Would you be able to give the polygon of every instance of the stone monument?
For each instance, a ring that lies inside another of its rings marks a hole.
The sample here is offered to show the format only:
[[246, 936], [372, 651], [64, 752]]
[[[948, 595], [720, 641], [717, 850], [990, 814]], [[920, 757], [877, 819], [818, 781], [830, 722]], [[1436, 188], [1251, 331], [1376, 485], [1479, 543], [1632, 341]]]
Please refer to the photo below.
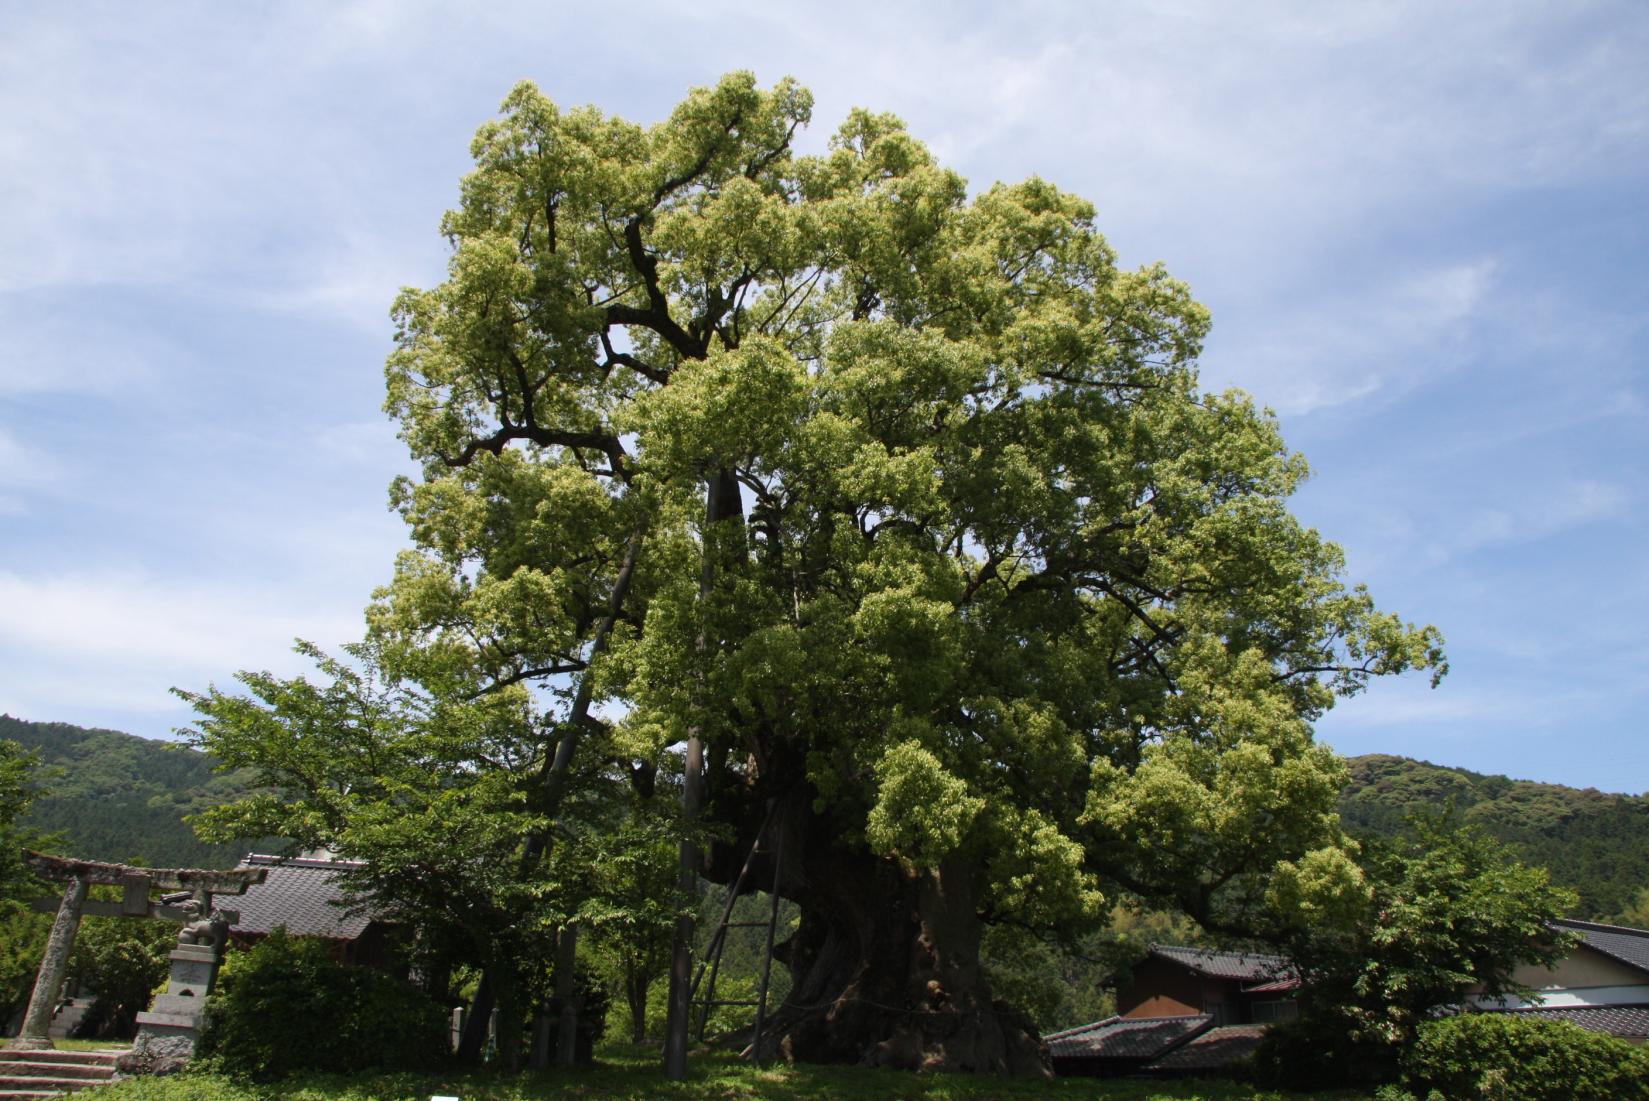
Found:
[[170, 954], [170, 974], [166, 991], [157, 996], [150, 1008], [137, 1016], [138, 1030], [131, 1055], [139, 1067], [159, 1072], [189, 1059], [193, 1053], [230, 925], [230, 917], [224, 910], [210, 910], [210, 894], [204, 899], [189, 896], [178, 906], [187, 916], [179, 933], [177, 946]]

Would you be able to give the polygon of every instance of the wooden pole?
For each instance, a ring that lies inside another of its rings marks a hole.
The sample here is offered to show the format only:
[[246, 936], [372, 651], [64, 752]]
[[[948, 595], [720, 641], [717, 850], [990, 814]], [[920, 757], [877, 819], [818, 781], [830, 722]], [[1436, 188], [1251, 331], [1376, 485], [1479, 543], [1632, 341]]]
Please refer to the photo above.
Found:
[[[680, 844], [678, 885], [688, 906], [678, 917], [674, 930], [664, 1060], [666, 1079], [685, 1079], [692, 996], [692, 957], [695, 926], [696, 886], [702, 859], [694, 838], [703, 803], [704, 773], [704, 748], [699, 729], [693, 728], [687, 738], [683, 782], [683, 816], [686, 833]], [[718, 559], [731, 554], [740, 561], [745, 557], [742, 525], [733, 532], [719, 529], [723, 521], [742, 523], [743, 508], [740, 487], [733, 469], [722, 469], [711, 476], [707, 490], [699, 598], [704, 605], [714, 590]], [[695, 643], [700, 652], [707, 652], [712, 642], [701, 632]]]
[[[695, 923], [691, 910], [684, 910], [677, 918], [674, 933], [664, 1056], [664, 1068], [667, 1079], [680, 1080], [686, 1078], [688, 1040], [692, 987], [692, 952]], [[703, 748], [701, 739], [695, 734], [687, 742], [683, 797], [684, 817], [690, 829], [696, 824], [702, 801], [702, 772]], [[680, 843], [678, 885], [685, 899], [694, 899], [700, 858], [697, 845], [688, 837]]]
[[774, 844], [774, 871], [770, 894], [770, 914], [766, 934], [765, 952], [763, 958], [757, 1009], [752, 1045], [753, 1062], [760, 1067], [763, 1061], [763, 1051], [762, 1046], [769, 998], [771, 967], [780, 902], [780, 879], [783, 869], [785, 823], [783, 818], [775, 814], [777, 838]]
[[578, 937], [578, 925], [570, 924], [561, 930], [557, 945], [556, 980], [556, 994], [559, 1005], [559, 1015], [555, 1064], [561, 1068], [572, 1068], [576, 1062], [579, 1001], [576, 984], [576, 949]]
[[49, 1030], [57, 998], [62, 988], [88, 888], [87, 878], [77, 876], [69, 880], [48, 938], [46, 948], [19, 1035], [8, 1046], [13, 1049], [26, 1050], [51, 1049], [55, 1046], [49, 1038]]

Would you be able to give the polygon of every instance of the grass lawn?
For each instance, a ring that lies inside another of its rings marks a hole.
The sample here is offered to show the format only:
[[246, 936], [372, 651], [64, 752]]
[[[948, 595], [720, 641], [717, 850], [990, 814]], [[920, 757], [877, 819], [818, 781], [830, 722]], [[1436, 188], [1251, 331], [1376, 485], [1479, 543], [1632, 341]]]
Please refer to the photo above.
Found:
[[98, 1089], [98, 1101], [424, 1101], [435, 1095], [455, 1096], [467, 1101], [638, 1101], [655, 1098], [682, 1101], [1028, 1101], [1304, 1101], [1309, 1097], [1330, 1101], [1367, 1101], [1373, 1093], [1356, 1091], [1325, 1094], [1277, 1094], [1218, 1080], [1149, 1081], [1072, 1079], [1045, 1081], [1015, 1081], [955, 1075], [919, 1075], [854, 1067], [784, 1066], [757, 1068], [720, 1053], [694, 1056], [687, 1081], [674, 1083], [663, 1080], [656, 1051], [615, 1047], [602, 1049], [597, 1067], [575, 1071], [505, 1077], [484, 1073], [362, 1075], [291, 1080], [264, 1086], [243, 1085], [215, 1075], [188, 1073], [170, 1078], [133, 1080]]
[[130, 1041], [117, 1041], [85, 1040], [54, 1038], [52, 1042], [58, 1050], [79, 1051], [123, 1050], [131, 1046]]

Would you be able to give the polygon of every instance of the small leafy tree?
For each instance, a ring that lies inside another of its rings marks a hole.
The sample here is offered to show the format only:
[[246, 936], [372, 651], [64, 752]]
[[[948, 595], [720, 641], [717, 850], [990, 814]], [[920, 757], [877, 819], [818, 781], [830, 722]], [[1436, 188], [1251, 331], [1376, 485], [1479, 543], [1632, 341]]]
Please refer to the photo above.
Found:
[[593, 882], [580, 912], [580, 920], [591, 931], [596, 965], [608, 987], [621, 993], [630, 1016], [631, 1041], [641, 1043], [648, 1037], [648, 996], [655, 981], [666, 976], [669, 967], [672, 929], [680, 908], [676, 890], [676, 850], [669, 835], [639, 819], [631, 819], [610, 834], [599, 836], [599, 852], [592, 852], [587, 862]]
[[[348, 646], [346, 659], [334, 658], [305, 643], [298, 648], [316, 662], [320, 677], [284, 680], [260, 673], [239, 674], [248, 695], [181, 693], [201, 715], [194, 737], [228, 768], [248, 768], [265, 789], [195, 817], [196, 829], [211, 840], [275, 835], [358, 859], [363, 865], [342, 875], [360, 896], [417, 931], [421, 965], [431, 975], [469, 964], [485, 973], [471, 1018], [484, 1024], [496, 1003], [501, 1060], [517, 1066], [533, 1008], [546, 1000], [557, 931], [572, 921], [592, 924], [609, 943], [628, 943], [635, 982], [648, 967], [646, 942], [660, 920], [673, 921], [675, 892], [651, 870], [671, 821], [650, 816], [599, 730], [587, 735], [598, 751], [558, 765], [559, 730], [522, 685], [483, 678], [479, 689], [466, 663], [425, 651], [390, 653], [378, 642]], [[418, 665], [421, 680], [404, 675], [408, 665]], [[479, 1056], [479, 1043], [465, 1046], [466, 1057]]]
[[[1506, 847], [1475, 828], [1450, 829], [1441, 818], [1415, 818], [1405, 838], [1364, 842], [1359, 868], [1297, 865], [1273, 886], [1273, 900], [1296, 920], [1282, 936], [1306, 986], [1304, 1021], [1279, 1032], [1259, 1061], [1292, 1075], [1308, 1068], [1321, 1084], [1321, 1075], [1390, 1076], [1423, 1022], [1462, 1001], [1469, 987], [1491, 996], [1526, 992], [1513, 975], [1521, 964], [1547, 965], [1564, 956], [1572, 941], [1549, 924], [1574, 904], [1574, 893], [1551, 885], [1548, 871], [1515, 861]], [[1324, 1048], [1341, 1053], [1339, 1058], [1322, 1058]]]
[[0, 738], [0, 1028], [27, 1003], [35, 978], [52, 918], [29, 911], [27, 901], [42, 889], [21, 859], [22, 848], [38, 844], [38, 839], [17, 823], [36, 795], [30, 779], [37, 758], [14, 741]]
[[0, 738], [0, 903], [21, 898], [37, 885], [21, 860], [21, 851], [30, 835], [17, 823], [29, 807], [36, 793], [31, 784], [31, 773], [37, 762], [36, 756], [14, 741]]
[[501, 1014], [499, 1034], [506, 1062], [515, 1062], [527, 1019], [529, 994], [552, 959], [555, 930], [568, 919], [571, 904], [556, 886], [557, 866], [523, 857], [521, 839], [544, 830], [544, 818], [531, 796], [545, 761], [546, 735], [523, 688], [440, 698], [387, 672], [382, 651], [369, 645], [351, 646], [347, 662], [300, 643], [299, 649], [316, 662], [321, 678], [281, 680], [265, 674], [244, 673], [239, 677], [251, 696], [181, 693], [201, 714], [195, 738], [228, 768], [251, 768], [264, 790], [197, 816], [196, 829], [210, 840], [281, 835], [306, 848], [326, 848], [365, 862], [343, 878], [384, 912], [418, 930], [422, 942], [442, 949], [451, 960], [485, 968]]
[[136, 1015], [147, 1007], [155, 989], [168, 975], [168, 954], [176, 945], [177, 926], [168, 923], [127, 918], [89, 917], [82, 919], [70, 963], [71, 979], [96, 999], [91, 1015], [81, 1023], [81, 1034], [127, 1038], [134, 1034]]

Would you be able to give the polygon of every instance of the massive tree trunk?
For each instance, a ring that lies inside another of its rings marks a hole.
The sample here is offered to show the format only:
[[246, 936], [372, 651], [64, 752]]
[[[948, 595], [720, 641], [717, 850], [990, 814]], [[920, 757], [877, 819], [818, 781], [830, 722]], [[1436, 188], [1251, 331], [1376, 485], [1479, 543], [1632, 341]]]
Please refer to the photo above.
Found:
[[[1047, 1075], [1047, 1052], [1031, 1022], [1006, 1003], [993, 998], [980, 964], [979, 876], [977, 868], [957, 859], [932, 870], [909, 869], [840, 842], [829, 820], [811, 810], [811, 798], [791, 798], [781, 816], [785, 851], [780, 893], [800, 905], [801, 919], [797, 933], [775, 949], [775, 958], [790, 969], [792, 990], [764, 1029], [762, 1050], [804, 1062], [849, 1062], [914, 1070]], [[717, 849], [707, 870], [723, 882], [735, 875], [743, 854], [737, 845]], [[759, 858], [751, 877], [758, 888], [773, 882], [770, 858]]]

